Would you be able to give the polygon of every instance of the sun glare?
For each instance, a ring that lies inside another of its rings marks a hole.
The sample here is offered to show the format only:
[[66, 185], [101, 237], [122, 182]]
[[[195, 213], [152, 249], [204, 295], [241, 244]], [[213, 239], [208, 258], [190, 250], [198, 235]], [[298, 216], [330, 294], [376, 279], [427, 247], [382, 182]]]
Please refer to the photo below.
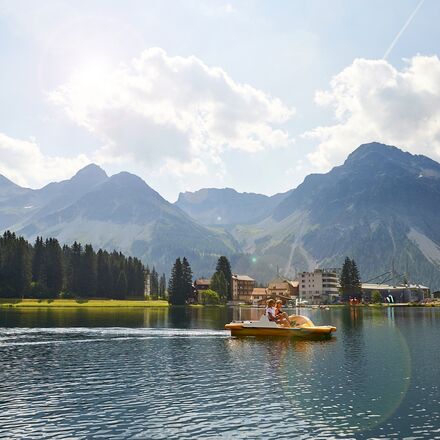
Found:
[[74, 80], [84, 84], [91, 83], [96, 83], [101, 81], [106, 78], [109, 74], [111, 70], [111, 63], [105, 59], [89, 59], [86, 61], [84, 61], [80, 64], [74, 69], [72, 77]]

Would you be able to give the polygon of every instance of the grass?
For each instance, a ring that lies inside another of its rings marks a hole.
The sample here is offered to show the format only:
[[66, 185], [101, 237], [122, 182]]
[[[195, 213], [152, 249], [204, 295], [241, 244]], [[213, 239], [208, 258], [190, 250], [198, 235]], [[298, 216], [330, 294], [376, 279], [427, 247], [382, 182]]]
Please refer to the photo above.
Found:
[[89, 300], [85, 299], [8, 299], [0, 299], [0, 307], [81, 307], [85, 308], [96, 307], [168, 307], [168, 302], [163, 300], [119, 300], [101, 299], [97, 300], [93, 299]]

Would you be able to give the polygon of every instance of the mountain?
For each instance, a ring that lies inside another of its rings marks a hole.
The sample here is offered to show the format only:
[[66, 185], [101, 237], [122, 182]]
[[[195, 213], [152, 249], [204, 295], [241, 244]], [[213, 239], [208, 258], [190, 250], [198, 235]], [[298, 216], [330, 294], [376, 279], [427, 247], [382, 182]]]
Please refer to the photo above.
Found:
[[70, 179], [60, 182], [51, 183], [40, 189], [34, 190], [20, 187], [9, 181], [4, 184], [6, 188], [2, 191], [2, 184], [3, 180], [0, 179], [0, 230], [13, 227], [17, 229], [29, 221], [29, 219], [35, 219], [68, 206], [95, 186], [108, 178], [104, 170], [92, 163], [81, 170], [74, 176]]
[[271, 213], [271, 211], [290, 193], [277, 194], [270, 197], [265, 195], [253, 193], [240, 193], [230, 188], [216, 189], [218, 188], [205, 188], [194, 192], [188, 192], [180, 193], [176, 205], [197, 221], [206, 225], [227, 225], [256, 223]]
[[33, 194], [33, 199], [39, 201], [27, 216], [18, 223], [9, 227], [30, 240], [34, 240], [38, 236], [58, 238], [62, 243], [71, 243], [76, 240], [82, 243], [91, 243], [96, 248], [100, 247], [110, 250], [114, 249], [140, 258], [146, 263], [151, 265], [155, 264], [157, 269], [168, 273], [174, 260], [179, 256], [187, 256], [196, 270], [210, 274], [219, 255], [226, 253], [235, 253], [237, 249], [235, 242], [228, 234], [211, 230], [197, 223], [177, 207], [168, 202], [136, 175], [124, 172], [109, 177], [98, 167], [94, 165], [87, 167], [80, 171], [71, 179], [58, 183], [50, 184]]
[[0, 178], [0, 228], [14, 230], [33, 241], [37, 235], [57, 237], [62, 243], [71, 243], [75, 240], [111, 250], [116, 249], [139, 258], [167, 274], [177, 256], [187, 256], [197, 276], [209, 276], [213, 271], [219, 254], [230, 258], [234, 272], [247, 273], [263, 283], [274, 277], [279, 269], [282, 275], [293, 277], [297, 272], [322, 267], [340, 267], [346, 255], [356, 259], [364, 282], [393, 268], [399, 274], [407, 273], [409, 280], [427, 285], [437, 290], [440, 286], [440, 164], [424, 156], [409, 154], [395, 147], [377, 143], [363, 144], [349, 155], [344, 163], [325, 174], [308, 175], [302, 184], [289, 192], [269, 197], [257, 194], [239, 193], [231, 189], [205, 189], [192, 193], [182, 193], [175, 204], [169, 203], [137, 176], [125, 172], [109, 177], [96, 165], [88, 166], [66, 181], [50, 184], [39, 190], [21, 188], [5, 178]]
[[20, 220], [20, 216], [16, 209], [13, 209], [11, 201], [22, 196], [22, 195], [32, 191], [32, 190], [25, 188], [20, 187], [2, 175], [0, 175], [0, 230]]
[[349, 156], [342, 166], [336, 167], [328, 173], [310, 175], [277, 206], [267, 218], [250, 228], [236, 227], [233, 233], [247, 251], [259, 255], [261, 265], [278, 264], [286, 274], [316, 267], [340, 267], [345, 256], [350, 254], [358, 263], [364, 280], [390, 270], [392, 265], [398, 273], [408, 272], [410, 280], [439, 288], [440, 284], [440, 173], [440, 164], [426, 157], [403, 152], [397, 148], [377, 143], [363, 144]]

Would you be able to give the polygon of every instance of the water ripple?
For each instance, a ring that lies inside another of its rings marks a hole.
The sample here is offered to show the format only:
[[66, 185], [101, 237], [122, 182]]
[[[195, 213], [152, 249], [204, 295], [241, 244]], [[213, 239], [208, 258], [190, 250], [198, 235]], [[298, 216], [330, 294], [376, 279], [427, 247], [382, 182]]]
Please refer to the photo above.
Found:
[[294, 438], [302, 439], [351, 438], [440, 438], [439, 354], [433, 350], [429, 353], [420, 338], [439, 337], [435, 321], [424, 321], [425, 326], [415, 326], [414, 315], [406, 321], [400, 321], [402, 333], [397, 325], [389, 326], [384, 315], [365, 315], [361, 326], [358, 317], [347, 318], [342, 312], [331, 320], [339, 327], [337, 337], [329, 341], [307, 341], [235, 339], [219, 328], [207, 329], [99, 327], [38, 328], [0, 327], [0, 438], [25, 439], [55, 438], [60, 439], [178, 439]]

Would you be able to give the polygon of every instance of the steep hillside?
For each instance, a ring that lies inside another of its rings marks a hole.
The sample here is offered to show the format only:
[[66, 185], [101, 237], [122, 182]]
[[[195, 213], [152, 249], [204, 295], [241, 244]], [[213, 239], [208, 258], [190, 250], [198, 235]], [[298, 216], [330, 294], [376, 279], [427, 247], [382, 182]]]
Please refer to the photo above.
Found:
[[249, 240], [249, 231], [244, 228], [236, 228], [234, 234], [245, 246], [247, 250], [262, 256], [264, 262], [277, 262], [287, 274], [293, 275], [296, 271], [313, 268], [317, 263], [321, 266], [340, 266], [345, 255], [351, 255], [358, 261], [364, 279], [380, 274], [391, 268], [392, 262], [399, 273], [408, 272], [412, 281], [440, 287], [440, 178], [440, 164], [424, 156], [411, 155], [393, 147], [375, 143], [362, 145], [349, 156], [344, 164], [323, 175], [310, 175], [276, 207], [271, 216], [253, 227], [253, 239]]

